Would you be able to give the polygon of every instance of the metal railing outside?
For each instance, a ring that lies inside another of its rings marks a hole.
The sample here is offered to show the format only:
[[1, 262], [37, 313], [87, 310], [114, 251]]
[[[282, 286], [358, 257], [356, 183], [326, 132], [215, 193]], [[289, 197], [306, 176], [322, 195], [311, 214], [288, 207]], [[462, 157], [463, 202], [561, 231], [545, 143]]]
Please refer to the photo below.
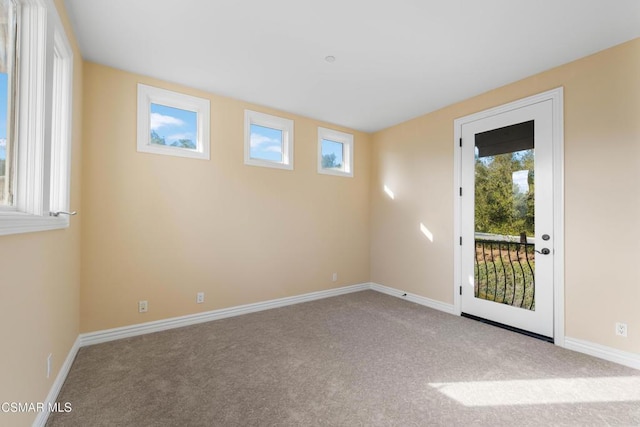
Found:
[[515, 236], [476, 235], [475, 244], [475, 260], [474, 264], [475, 284], [475, 297], [530, 310], [535, 310], [535, 244], [530, 242], [525, 238], [526, 243], [517, 241], [512, 241]]

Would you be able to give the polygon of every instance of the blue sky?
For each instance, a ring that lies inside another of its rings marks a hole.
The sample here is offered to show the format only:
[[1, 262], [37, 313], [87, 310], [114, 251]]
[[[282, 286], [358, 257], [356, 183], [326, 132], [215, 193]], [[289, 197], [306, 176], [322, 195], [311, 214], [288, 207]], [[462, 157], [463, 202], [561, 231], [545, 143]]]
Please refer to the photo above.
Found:
[[[7, 108], [8, 104], [7, 99], [7, 73], [0, 73], [0, 140], [6, 140], [7, 134]], [[4, 142], [0, 142], [0, 159], [6, 159], [6, 146]]]
[[197, 133], [197, 113], [192, 111], [184, 110], [172, 107], [151, 103], [150, 112], [150, 130], [157, 132], [159, 136], [164, 137], [168, 146], [174, 142], [181, 139], [187, 139], [193, 141], [196, 145]]
[[283, 132], [280, 130], [253, 124], [250, 125], [250, 158], [265, 160], [281, 163], [283, 162], [282, 148]]
[[322, 156], [328, 155], [335, 154], [336, 158], [335, 164], [337, 165], [344, 166], [343, 159], [343, 149], [344, 147], [342, 143], [337, 142], [325, 139], [322, 139]]
[[524, 194], [528, 194], [529, 190], [528, 178], [529, 172], [528, 170], [520, 170], [512, 172], [512, 179], [513, 183], [517, 186], [519, 191]]

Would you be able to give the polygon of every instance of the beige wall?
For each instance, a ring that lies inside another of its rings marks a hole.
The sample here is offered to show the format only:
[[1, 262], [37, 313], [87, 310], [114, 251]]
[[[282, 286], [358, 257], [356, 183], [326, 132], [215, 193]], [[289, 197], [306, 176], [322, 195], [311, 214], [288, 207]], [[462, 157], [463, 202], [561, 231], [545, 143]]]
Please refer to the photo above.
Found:
[[[41, 402], [45, 399], [60, 368], [79, 333], [80, 257], [80, 230], [83, 213], [71, 220], [70, 229], [6, 236], [0, 236], [0, 325], [1, 348], [0, 379], [0, 402]], [[82, 121], [82, 61], [62, 6], [62, 1], [56, 1], [74, 51], [74, 80], [72, 148], [71, 207], [76, 210], [80, 205], [81, 146], [80, 133]], [[18, 426], [31, 424], [36, 415], [32, 413], [16, 414], [0, 414], [0, 425]], [[49, 353], [53, 353], [53, 368], [51, 377], [46, 379], [46, 360]]]
[[[640, 272], [635, 266], [640, 258], [640, 120], [640, 38], [478, 96], [374, 134], [372, 155], [371, 280], [447, 303], [453, 303], [453, 120], [460, 117], [560, 86], [564, 86], [565, 164], [565, 297], [566, 335], [627, 351], [640, 353]], [[614, 335], [615, 321], [628, 322], [630, 336], [625, 339]], [[420, 221], [435, 235], [432, 243], [419, 231]], [[385, 184], [396, 194], [392, 201], [382, 192]]]
[[[355, 177], [349, 178], [321, 175], [316, 172], [317, 126], [336, 127], [309, 119], [260, 107], [91, 63], [85, 63], [84, 109], [83, 250], [81, 325], [82, 331], [94, 331], [365, 282], [369, 280], [369, 233], [370, 135], [355, 132]], [[211, 161], [206, 161], [136, 152], [136, 89], [139, 82], [206, 98], [211, 101]], [[245, 107], [295, 120], [295, 171], [289, 171], [243, 165], [243, 124]], [[138, 314], [138, 300], [149, 300], [149, 313]], [[206, 292], [205, 304], [195, 304], [197, 291]], [[338, 272], [338, 282], [332, 282], [332, 272]]]

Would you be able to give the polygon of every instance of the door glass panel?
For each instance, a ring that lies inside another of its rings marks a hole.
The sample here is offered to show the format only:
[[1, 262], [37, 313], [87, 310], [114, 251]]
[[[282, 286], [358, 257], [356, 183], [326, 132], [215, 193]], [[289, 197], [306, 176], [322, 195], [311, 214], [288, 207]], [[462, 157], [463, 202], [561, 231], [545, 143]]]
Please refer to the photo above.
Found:
[[535, 243], [534, 239], [535, 215], [535, 182], [534, 121], [529, 121], [475, 135], [475, 258], [474, 263], [475, 297], [530, 310], [535, 310]]

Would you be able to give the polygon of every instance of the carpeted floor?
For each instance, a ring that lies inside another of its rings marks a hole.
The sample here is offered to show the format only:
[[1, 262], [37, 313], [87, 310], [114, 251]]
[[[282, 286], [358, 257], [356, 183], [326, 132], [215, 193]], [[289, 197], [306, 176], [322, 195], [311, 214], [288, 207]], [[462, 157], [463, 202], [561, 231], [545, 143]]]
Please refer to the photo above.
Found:
[[376, 426], [561, 425], [570, 426], [609, 425], [640, 425], [640, 371], [556, 347], [551, 344], [457, 316], [453, 316], [372, 291], [362, 292], [81, 348], [57, 401], [72, 403], [72, 412], [51, 414], [47, 426]]

